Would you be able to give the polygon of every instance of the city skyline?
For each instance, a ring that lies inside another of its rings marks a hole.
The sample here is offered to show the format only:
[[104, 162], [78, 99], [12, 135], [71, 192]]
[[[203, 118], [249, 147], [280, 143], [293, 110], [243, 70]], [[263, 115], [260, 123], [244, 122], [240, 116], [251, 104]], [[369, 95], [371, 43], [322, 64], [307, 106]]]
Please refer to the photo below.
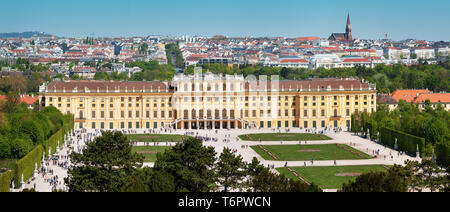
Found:
[[233, 37], [292, 37], [315, 36], [326, 38], [333, 32], [344, 32], [347, 15], [349, 12], [352, 23], [354, 38], [365, 39], [382, 39], [387, 32], [393, 40], [413, 39], [438, 41], [443, 40], [448, 41], [450, 37], [450, 28], [445, 26], [450, 19], [450, 15], [444, 10], [450, 6], [450, 2], [441, 0], [432, 0], [428, 2], [426, 11], [415, 1], [397, 1], [392, 3], [382, 0], [374, 4], [366, 2], [362, 4], [352, 0], [341, 2], [332, 1], [310, 2], [283, 0], [276, 3], [265, 1], [251, 1], [240, 2], [233, 0], [222, 2], [211, 2], [202, 0], [194, 1], [182, 1], [174, 0], [170, 4], [162, 2], [132, 1], [125, 2], [100, 0], [96, 1], [59, 2], [52, 0], [45, 0], [37, 2], [25, 0], [4, 3], [5, 12], [0, 14], [0, 19], [4, 20], [0, 25], [1, 32], [41, 31], [54, 35], [64, 37], [81, 37], [85, 36], [104, 37], [160, 35], [178, 36], [187, 35], [213, 36], [218, 34]]

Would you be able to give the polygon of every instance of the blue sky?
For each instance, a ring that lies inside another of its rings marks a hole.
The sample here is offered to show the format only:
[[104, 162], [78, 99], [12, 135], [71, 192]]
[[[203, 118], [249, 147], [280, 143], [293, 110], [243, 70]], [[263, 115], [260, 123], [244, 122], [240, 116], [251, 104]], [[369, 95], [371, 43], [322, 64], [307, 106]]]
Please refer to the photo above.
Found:
[[380, 33], [390, 33], [392, 38], [396, 40], [409, 38], [433, 40], [450, 40], [450, 1], [446, 0], [358, 0], [233, 0], [157, 0], [50, 0], [5, 0], [0, 2], [0, 32], [42, 31], [61, 36], [79, 37], [93, 34], [97, 36], [129, 36], [162, 35], [199, 35], [210, 36], [218, 34], [230, 36], [283, 36], [288, 37], [311, 36], [327, 37], [333, 32], [345, 32], [346, 14], [350, 12], [353, 30], [353, 36], [359, 38], [377, 38], [381, 37]]

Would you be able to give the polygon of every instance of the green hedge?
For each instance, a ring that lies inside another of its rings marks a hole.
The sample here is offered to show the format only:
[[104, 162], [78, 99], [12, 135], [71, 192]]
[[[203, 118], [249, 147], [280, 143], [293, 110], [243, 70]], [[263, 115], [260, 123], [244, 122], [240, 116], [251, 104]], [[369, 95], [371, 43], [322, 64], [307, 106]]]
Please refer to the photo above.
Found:
[[12, 171], [7, 171], [1, 174], [0, 175], [0, 192], [9, 192], [10, 190], [10, 185], [13, 175]]
[[358, 133], [356, 132], [361, 132], [361, 127], [359, 123], [359, 119], [358, 114], [352, 114], [351, 119], [351, 132]]
[[65, 135], [72, 129], [73, 129], [74, 124], [73, 120], [73, 116], [69, 115], [64, 116], [64, 122], [62, 128], [57, 132], [50, 137], [49, 139], [44, 142], [44, 149], [45, 157], [48, 158], [49, 156], [49, 150], [50, 148], [50, 153], [53, 154], [55, 153], [58, 145], [58, 140], [60, 148], [63, 144], [64, 140], [64, 135]]
[[446, 143], [438, 143], [436, 146], [436, 162], [440, 165], [442, 165], [446, 167], [450, 165], [450, 147], [449, 142], [444, 142]]
[[12, 179], [14, 179], [14, 183], [16, 188], [20, 186], [22, 175], [24, 176], [23, 181], [25, 182], [33, 176], [35, 168], [35, 164], [38, 164], [38, 170], [41, 166], [41, 161], [44, 154], [48, 157], [49, 147], [51, 150], [51, 154], [55, 153], [59, 141], [61, 147], [63, 144], [63, 139], [66, 134], [74, 127], [74, 119], [72, 115], [64, 115], [63, 126], [59, 130], [48, 139], [42, 143], [44, 145], [38, 145], [24, 157], [16, 162], [15, 166], [13, 171], [8, 171], [0, 175], [0, 191], [9, 191], [9, 186]]
[[15, 186], [16, 188], [20, 186], [22, 175], [22, 173], [24, 177], [23, 180], [25, 182], [32, 177], [34, 173], [35, 165], [36, 163], [38, 170], [41, 166], [41, 162], [44, 150], [45, 149], [41, 146], [43, 145], [38, 145], [29, 153], [21, 159], [17, 161], [14, 173], [14, 180]]
[[61, 128], [59, 131], [54, 134], [47, 140], [44, 143], [45, 157], [48, 158], [49, 156], [49, 149], [51, 149], [51, 154], [54, 154], [56, 151], [58, 143], [58, 140], [61, 144], [62, 143], [63, 137], [63, 131]]
[[389, 128], [384, 127], [380, 129], [380, 142], [393, 148], [395, 145], [395, 138], [397, 138], [397, 140], [398, 150], [407, 152], [408, 153], [412, 155], [416, 155], [417, 147], [418, 144], [419, 148], [419, 149], [421, 156], [424, 156], [425, 146], [425, 139], [423, 138], [412, 135], [396, 130]]

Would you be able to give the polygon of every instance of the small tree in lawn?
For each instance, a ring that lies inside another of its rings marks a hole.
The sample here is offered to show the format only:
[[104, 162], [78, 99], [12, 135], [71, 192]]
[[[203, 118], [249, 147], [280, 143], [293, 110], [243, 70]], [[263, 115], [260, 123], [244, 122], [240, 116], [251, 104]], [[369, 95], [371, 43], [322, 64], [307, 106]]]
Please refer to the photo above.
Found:
[[227, 192], [229, 188], [235, 189], [242, 187], [243, 184], [241, 182], [246, 175], [245, 166], [241, 155], [235, 155], [230, 148], [224, 148], [224, 149], [219, 158], [219, 160], [216, 166], [217, 166], [218, 181], [224, 188], [224, 192]]

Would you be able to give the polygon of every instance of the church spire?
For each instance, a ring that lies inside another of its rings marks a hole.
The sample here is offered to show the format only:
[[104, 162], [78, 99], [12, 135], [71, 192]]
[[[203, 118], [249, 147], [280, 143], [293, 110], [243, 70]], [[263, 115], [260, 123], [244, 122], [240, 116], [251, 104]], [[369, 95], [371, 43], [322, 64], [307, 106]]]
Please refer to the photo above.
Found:
[[350, 21], [350, 16], [348, 12], [348, 15], [346, 29], [346, 39], [350, 41], [351, 40], [353, 40], [352, 35], [352, 29]]
[[350, 25], [350, 16], [348, 12], [347, 25]]

